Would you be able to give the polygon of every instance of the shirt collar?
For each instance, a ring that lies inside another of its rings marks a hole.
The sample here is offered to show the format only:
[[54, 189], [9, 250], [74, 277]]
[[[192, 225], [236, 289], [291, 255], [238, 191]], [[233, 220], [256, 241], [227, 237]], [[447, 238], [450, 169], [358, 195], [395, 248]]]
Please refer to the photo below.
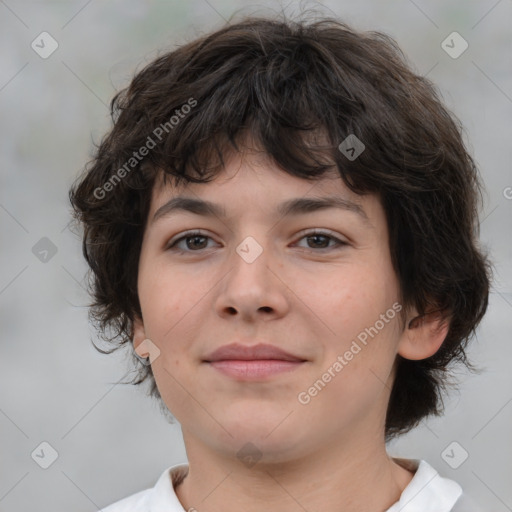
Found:
[[187, 463], [177, 464], [166, 469], [162, 474], [155, 485], [149, 499], [149, 512], [185, 512], [185, 511], [175, 492], [175, 488], [183, 479], [187, 475], [189, 467]]
[[[384, 512], [450, 512], [456, 502], [462, 494], [462, 488], [454, 481], [440, 476], [437, 471], [424, 460], [393, 458], [394, 461], [409, 470], [415, 472], [414, 476], [402, 493], [398, 502]], [[149, 502], [150, 512], [186, 512], [176, 495], [175, 488], [183, 479], [187, 475], [189, 466], [186, 462], [168, 468], [163, 472], [154, 487]]]
[[414, 476], [402, 493], [398, 502], [385, 512], [450, 512], [463, 491], [460, 485], [454, 481], [440, 476], [438, 472], [424, 460], [414, 459], [407, 459], [393, 458], [393, 460], [403, 467], [415, 472]]

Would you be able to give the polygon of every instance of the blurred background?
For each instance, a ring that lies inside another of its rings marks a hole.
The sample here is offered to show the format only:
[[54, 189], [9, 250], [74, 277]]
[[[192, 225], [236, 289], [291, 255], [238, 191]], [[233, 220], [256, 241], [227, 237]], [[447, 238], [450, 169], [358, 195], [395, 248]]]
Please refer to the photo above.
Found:
[[481, 244], [491, 252], [495, 273], [489, 308], [469, 351], [470, 359], [485, 370], [479, 376], [460, 371], [460, 391], [447, 396], [445, 417], [425, 421], [414, 431], [389, 445], [391, 455], [428, 460], [442, 475], [454, 479], [488, 512], [512, 511], [512, 340], [512, 187], [511, 154], [512, 76], [512, 0], [387, 0], [257, 3], [234, 0], [130, 0], [30, 1], [0, 0], [0, 156], [0, 331], [2, 356], [0, 360], [0, 512], [53, 512], [57, 510], [92, 511], [152, 485], [165, 468], [187, 460], [178, 423], [170, 424], [155, 402], [145, 396], [147, 388], [116, 384], [132, 369], [126, 351], [103, 356], [91, 345], [97, 334], [88, 322], [84, 278], [86, 269], [79, 240], [69, 229], [68, 189], [92, 154], [93, 146], [110, 127], [108, 103], [117, 90], [127, 85], [134, 74], [163, 50], [170, 49], [222, 25], [238, 9], [239, 14], [272, 14], [282, 9], [291, 17], [305, 7], [342, 19], [360, 30], [381, 30], [395, 38], [418, 73], [428, 76], [439, 88], [446, 104], [461, 120], [466, 130], [466, 142], [479, 166], [487, 190], [481, 220]]

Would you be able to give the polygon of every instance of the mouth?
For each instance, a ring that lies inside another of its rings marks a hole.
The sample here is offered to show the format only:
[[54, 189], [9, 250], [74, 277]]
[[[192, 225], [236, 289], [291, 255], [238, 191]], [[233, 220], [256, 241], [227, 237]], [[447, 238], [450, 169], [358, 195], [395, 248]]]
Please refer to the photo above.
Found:
[[215, 369], [225, 375], [240, 380], [257, 380], [292, 371], [303, 365], [306, 361], [267, 360], [266, 360], [219, 360], [217, 361], [205, 362]]
[[207, 364], [224, 375], [240, 380], [259, 380], [280, 374], [293, 371], [303, 365], [307, 360], [289, 353], [273, 345], [266, 344], [248, 345], [236, 343], [228, 345], [224, 345], [207, 356], [203, 362]]

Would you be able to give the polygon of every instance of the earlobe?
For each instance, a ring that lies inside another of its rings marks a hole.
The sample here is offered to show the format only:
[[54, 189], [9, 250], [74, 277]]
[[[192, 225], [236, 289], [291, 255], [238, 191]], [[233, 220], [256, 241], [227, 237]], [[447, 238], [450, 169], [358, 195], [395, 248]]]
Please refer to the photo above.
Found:
[[440, 311], [434, 310], [421, 315], [415, 314], [408, 318], [406, 327], [402, 334], [398, 349], [398, 354], [407, 359], [412, 360], [421, 360], [433, 356], [439, 349], [447, 336], [450, 325], [449, 319], [443, 318]]
[[146, 338], [143, 321], [136, 315], [133, 322], [133, 342], [134, 350], [140, 357], [145, 358], [149, 357], [148, 348], [144, 342]]

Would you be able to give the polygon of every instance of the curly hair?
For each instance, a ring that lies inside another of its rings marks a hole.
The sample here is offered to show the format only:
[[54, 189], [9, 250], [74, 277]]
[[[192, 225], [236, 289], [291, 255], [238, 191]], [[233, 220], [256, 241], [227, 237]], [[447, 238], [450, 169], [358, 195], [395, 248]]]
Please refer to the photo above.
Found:
[[[386, 441], [415, 427], [423, 417], [442, 414], [442, 393], [449, 381], [451, 365], [458, 361], [473, 371], [465, 350], [487, 308], [492, 266], [479, 245], [478, 203], [483, 189], [476, 166], [464, 144], [462, 123], [444, 106], [433, 83], [413, 71], [394, 39], [380, 32], [359, 32], [337, 19], [291, 20], [250, 16], [158, 56], [135, 75], [128, 87], [116, 93], [110, 104], [113, 127], [95, 147], [95, 154], [69, 191], [75, 221], [83, 228], [82, 252], [89, 265], [90, 317], [104, 340], [113, 347], [107, 354], [132, 341], [134, 316], [142, 317], [137, 291], [138, 262], [152, 191], [157, 177], [180, 182], [209, 183], [223, 167], [227, 152], [240, 150], [238, 145], [249, 134], [280, 169], [291, 175], [313, 181], [334, 165], [345, 184], [356, 194], [378, 194], [386, 214], [392, 263], [398, 277], [402, 305], [414, 305], [421, 316], [433, 308], [450, 321], [448, 334], [438, 352], [424, 360], [408, 360], [397, 355], [395, 377], [388, 406], [385, 429]], [[151, 368], [133, 356], [137, 374], [131, 385], [150, 379], [150, 394], [162, 402]], [[337, 147], [350, 135], [355, 135], [367, 147], [358, 158], [348, 159]], [[311, 136], [321, 130], [329, 143], [322, 146], [311, 145]]]

